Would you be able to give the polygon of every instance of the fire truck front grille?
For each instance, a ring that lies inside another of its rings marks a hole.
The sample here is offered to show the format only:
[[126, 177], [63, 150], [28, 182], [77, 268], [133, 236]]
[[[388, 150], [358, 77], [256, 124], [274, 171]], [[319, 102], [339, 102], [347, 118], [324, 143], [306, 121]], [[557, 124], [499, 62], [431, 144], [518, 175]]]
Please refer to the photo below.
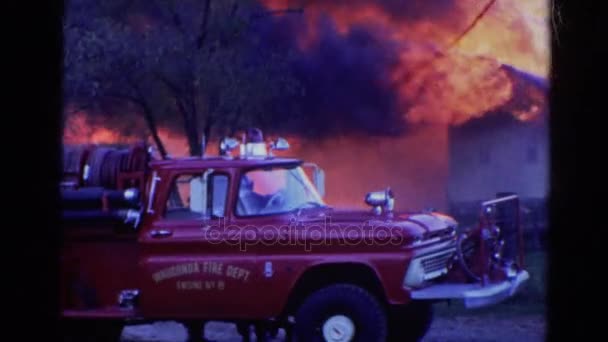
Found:
[[432, 274], [443, 271], [447, 269], [453, 256], [455, 252], [453, 249], [448, 251], [432, 255], [421, 260], [421, 263], [424, 270], [425, 274]]

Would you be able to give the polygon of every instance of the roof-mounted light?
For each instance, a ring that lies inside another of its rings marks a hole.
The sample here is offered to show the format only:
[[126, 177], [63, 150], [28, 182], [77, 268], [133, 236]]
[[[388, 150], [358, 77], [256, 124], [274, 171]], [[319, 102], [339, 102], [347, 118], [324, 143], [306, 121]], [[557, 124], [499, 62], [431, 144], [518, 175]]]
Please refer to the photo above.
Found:
[[229, 156], [231, 151], [235, 149], [239, 146], [239, 142], [235, 138], [225, 137], [220, 141], [219, 151], [220, 149], [220, 155], [225, 156]]
[[272, 153], [273, 150], [282, 151], [288, 150], [290, 146], [287, 140], [279, 136], [276, 140], [265, 142], [261, 130], [254, 128], [244, 133], [240, 142], [236, 138], [224, 137], [220, 142], [220, 155], [225, 156], [229, 156], [231, 151], [239, 147], [239, 157], [244, 159], [251, 158], [268, 158], [273, 156]]
[[249, 128], [247, 132], [243, 134], [242, 141], [240, 147], [240, 157], [242, 158], [261, 157], [265, 158], [268, 154], [267, 147], [263, 139], [263, 134], [261, 130], [257, 128]]
[[288, 150], [290, 146], [286, 139], [280, 137], [275, 141], [270, 142], [270, 154], [272, 157], [272, 152], [273, 150], [282, 151]]
[[268, 156], [267, 145], [263, 142], [248, 142], [241, 145], [241, 158], [263, 157], [264, 158]]

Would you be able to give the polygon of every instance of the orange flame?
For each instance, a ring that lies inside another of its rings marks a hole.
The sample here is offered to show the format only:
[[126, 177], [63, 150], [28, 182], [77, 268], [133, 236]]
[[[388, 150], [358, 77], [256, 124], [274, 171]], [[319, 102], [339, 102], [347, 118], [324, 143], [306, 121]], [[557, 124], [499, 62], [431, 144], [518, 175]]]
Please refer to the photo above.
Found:
[[[66, 119], [63, 135], [63, 143], [68, 145], [77, 144], [131, 144], [145, 140], [150, 146], [155, 146], [150, 135], [146, 131], [143, 127], [143, 123], [135, 116], [130, 116], [128, 120], [131, 125], [138, 127], [137, 131], [142, 134], [129, 134], [104, 122], [97, 122], [90, 117], [86, 112], [82, 111], [69, 115]], [[169, 155], [174, 156], [186, 156], [188, 153], [188, 146], [187, 141], [183, 135], [162, 127], [158, 129], [158, 134]]]
[[548, 16], [549, 10], [547, 2], [538, 0], [523, 1], [519, 0], [495, 1], [483, 19], [479, 21], [475, 28], [460, 41], [457, 47], [458, 51], [470, 55], [482, 55], [489, 56], [500, 62], [514, 66], [519, 69], [545, 77], [548, 76], [550, 61]]
[[87, 143], [100, 144], [131, 143], [136, 141], [138, 138], [131, 136], [126, 136], [120, 132], [108, 128], [101, 125], [92, 123], [91, 121], [85, 112], [78, 112], [67, 117], [64, 130], [63, 139], [64, 143], [69, 144], [89, 144]]
[[[408, 19], [397, 13], [391, 13], [381, 6], [381, 1], [307, 1], [304, 11], [308, 25], [300, 34], [298, 40], [303, 50], [309, 49], [319, 34], [314, 30], [323, 15], [331, 17], [340, 33], [344, 35], [358, 25], [372, 25], [387, 31], [387, 38], [401, 44], [400, 63], [393, 72], [393, 81], [399, 90], [405, 116], [410, 122], [445, 123], [459, 124], [513, 101], [514, 96], [527, 96], [527, 93], [514, 92], [515, 82], [500, 68], [501, 64], [508, 64], [527, 72], [546, 77], [549, 69], [549, 49], [547, 17], [548, 5], [540, 0], [523, 1], [509, 0], [495, 1], [481, 19], [459, 41], [454, 40], [471, 24], [487, 3], [469, 0], [453, 1], [453, 12], [436, 14], [430, 19]], [[546, 97], [534, 95], [529, 108], [519, 108], [512, 113], [522, 120], [533, 119], [546, 105]], [[286, 0], [264, 0], [265, 6], [270, 9], [277, 10], [297, 5]]]
[[458, 55], [454, 55], [447, 57], [441, 57], [433, 62], [433, 67], [418, 72], [409, 80], [401, 84], [400, 92], [407, 102], [416, 99], [407, 114], [408, 120], [412, 122], [426, 122], [459, 124], [467, 121], [505, 103], [513, 95], [512, 86], [509, 79], [503, 71], [499, 69], [500, 65], [492, 60], [479, 58], [474, 60], [475, 64], [472, 66], [471, 59]]
[[[548, 75], [549, 61], [549, 29], [547, 20], [549, 11], [547, 1], [533, 0], [528, 1], [514, 0], [495, 1], [484, 16], [467, 35], [460, 40], [456, 47], [457, 51], [472, 56], [482, 55], [493, 58], [500, 62], [512, 65], [522, 70], [540, 75], [544, 77]], [[323, 14], [328, 15], [333, 19], [340, 33], [345, 34], [358, 24], [372, 24], [386, 29], [393, 40], [432, 44], [440, 48], [447, 46], [464, 27], [470, 23], [486, 4], [486, 1], [472, 0], [457, 0], [451, 13], [440, 14], [436, 20], [427, 19], [421, 20], [404, 20], [382, 8], [377, 1], [358, 2], [338, 1], [306, 1], [304, 9], [308, 21], [312, 27]], [[285, 9], [298, 3], [284, 0], [262, 0], [266, 7], [273, 10]]]

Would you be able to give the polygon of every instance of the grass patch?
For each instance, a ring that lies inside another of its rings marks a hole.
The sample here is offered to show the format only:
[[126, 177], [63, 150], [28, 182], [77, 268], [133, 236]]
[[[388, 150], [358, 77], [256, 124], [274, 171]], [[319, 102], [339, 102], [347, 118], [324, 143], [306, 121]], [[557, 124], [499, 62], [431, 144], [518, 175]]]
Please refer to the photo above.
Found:
[[526, 254], [525, 259], [525, 269], [530, 273], [530, 279], [525, 283], [516, 295], [501, 303], [486, 307], [475, 309], [466, 309], [462, 303], [463, 302], [455, 301], [451, 303], [436, 303], [435, 308], [437, 316], [474, 315], [516, 315], [539, 314], [544, 314], [546, 307], [545, 303], [546, 295], [546, 252], [542, 251], [534, 251]]

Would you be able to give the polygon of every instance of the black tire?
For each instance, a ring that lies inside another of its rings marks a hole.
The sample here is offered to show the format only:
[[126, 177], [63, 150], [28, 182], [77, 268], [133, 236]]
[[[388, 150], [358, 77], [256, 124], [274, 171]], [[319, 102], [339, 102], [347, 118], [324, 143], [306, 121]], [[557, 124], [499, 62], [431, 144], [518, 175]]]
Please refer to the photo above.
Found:
[[321, 289], [311, 294], [298, 309], [295, 315], [295, 321], [294, 336], [297, 341], [305, 342], [324, 341], [322, 327], [326, 320], [335, 315], [344, 315], [354, 323], [355, 331], [353, 341], [363, 341], [367, 342], [378, 341], [385, 341], [387, 334], [387, 317], [384, 309], [376, 298], [367, 291], [357, 286], [349, 284], [336, 284]]
[[280, 327], [278, 326], [271, 326], [268, 333], [270, 337], [270, 338], [275, 339], [278, 337]]
[[237, 331], [242, 338], [244, 342], [249, 342], [251, 339], [250, 323], [248, 322], [240, 322], [236, 324], [237, 330]]
[[63, 325], [63, 341], [68, 342], [120, 342], [124, 325], [120, 322], [116, 321], [86, 319], [88, 320], [66, 320]]
[[272, 320], [263, 320], [261, 321], [254, 322], [254, 328], [256, 339], [259, 342], [270, 341], [277, 338], [278, 334], [280, 328], [277, 322]]
[[389, 332], [387, 341], [394, 342], [416, 342], [421, 340], [428, 332], [431, 326], [434, 317], [434, 313], [432, 304], [428, 302], [414, 301], [409, 304], [404, 306], [397, 306], [389, 308], [388, 327]]

